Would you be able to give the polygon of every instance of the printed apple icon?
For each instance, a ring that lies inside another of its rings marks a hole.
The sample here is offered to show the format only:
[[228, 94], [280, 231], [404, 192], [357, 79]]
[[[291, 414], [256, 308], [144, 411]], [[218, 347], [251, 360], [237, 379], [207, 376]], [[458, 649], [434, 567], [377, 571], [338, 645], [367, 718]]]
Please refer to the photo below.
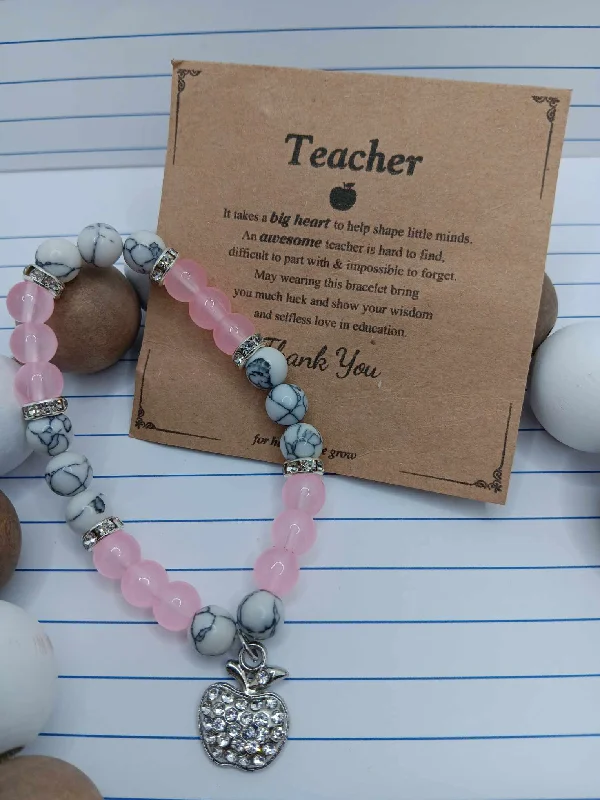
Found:
[[329, 196], [330, 204], [334, 209], [341, 211], [346, 211], [353, 207], [356, 201], [357, 197], [356, 191], [354, 189], [354, 183], [344, 183], [343, 186], [339, 186], [332, 189]]

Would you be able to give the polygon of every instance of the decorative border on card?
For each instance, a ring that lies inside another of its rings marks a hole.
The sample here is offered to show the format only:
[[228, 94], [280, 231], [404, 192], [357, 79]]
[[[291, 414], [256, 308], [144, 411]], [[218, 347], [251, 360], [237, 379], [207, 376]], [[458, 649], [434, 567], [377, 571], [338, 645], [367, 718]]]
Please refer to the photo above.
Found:
[[550, 96], [532, 96], [532, 99], [537, 103], [546, 103], [549, 107], [546, 113], [546, 117], [549, 123], [549, 129], [547, 143], [541, 187], [540, 194], [540, 199], [542, 198], [544, 190], [547, 167], [548, 163], [554, 123], [557, 107], [560, 100], [559, 98]]
[[490, 491], [492, 491], [497, 494], [503, 491], [504, 487], [503, 482], [503, 474], [508, 438], [512, 414], [513, 404], [511, 403], [509, 407], [500, 462], [498, 466], [493, 470], [491, 482], [480, 478], [474, 481], [467, 481], [408, 471], [399, 470], [404, 474], [416, 477], [428, 478], [465, 486], [471, 486]]
[[136, 419], [134, 424], [136, 428], [148, 429], [156, 431], [214, 441], [222, 441], [218, 437], [196, 434], [185, 431], [181, 431], [163, 428], [151, 421], [145, 419], [146, 413], [143, 407], [143, 397], [145, 377], [151, 353], [151, 349], [149, 349], [143, 369], [141, 378], [139, 400]]
[[172, 163], [175, 164], [175, 159], [177, 143], [180, 105], [180, 97], [186, 87], [186, 76], [195, 77], [201, 74], [201, 70], [178, 68], [177, 71], [177, 91], [175, 117], [175, 128], [173, 150], [173, 158]]

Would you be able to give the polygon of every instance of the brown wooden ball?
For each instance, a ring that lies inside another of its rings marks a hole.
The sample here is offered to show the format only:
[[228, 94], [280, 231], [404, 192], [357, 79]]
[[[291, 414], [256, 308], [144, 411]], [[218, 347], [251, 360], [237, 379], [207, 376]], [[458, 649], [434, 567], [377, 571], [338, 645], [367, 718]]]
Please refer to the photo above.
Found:
[[84, 265], [76, 278], [67, 284], [61, 298], [56, 302], [50, 324], [56, 334], [59, 344], [53, 363], [62, 370], [80, 373], [95, 373], [116, 363], [133, 344], [139, 330], [141, 315], [140, 305], [136, 292], [121, 272], [115, 267], [101, 268]]
[[67, 762], [51, 757], [31, 755], [10, 758], [0, 763], [0, 800], [104, 800], [90, 779], [81, 771]]
[[556, 322], [558, 313], [558, 301], [556, 291], [554, 286], [547, 274], [545, 274], [543, 284], [541, 297], [533, 345], [534, 352], [539, 346], [548, 336], [552, 330]]
[[4, 586], [12, 575], [16, 567], [21, 548], [21, 528], [17, 514], [10, 500], [0, 490], [0, 588]]

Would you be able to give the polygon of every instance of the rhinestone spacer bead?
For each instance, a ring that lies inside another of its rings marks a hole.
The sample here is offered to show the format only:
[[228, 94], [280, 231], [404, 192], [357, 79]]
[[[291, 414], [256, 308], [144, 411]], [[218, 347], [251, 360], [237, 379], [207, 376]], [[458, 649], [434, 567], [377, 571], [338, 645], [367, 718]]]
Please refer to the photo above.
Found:
[[64, 284], [57, 278], [36, 265], [28, 265], [23, 269], [23, 274], [26, 279], [41, 286], [50, 292], [56, 300], [60, 297], [64, 289]]
[[123, 528], [123, 522], [117, 517], [107, 517], [82, 535], [82, 543], [85, 549], [89, 551], [102, 539], [114, 532]]
[[23, 418], [26, 422], [42, 418], [56, 416], [67, 411], [68, 403], [66, 397], [61, 396], [56, 398], [48, 399], [24, 405], [22, 411]]
[[255, 333], [243, 341], [238, 347], [233, 354], [232, 359], [235, 365], [239, 368], [243, 368], [254, 353], [264, 346], [264, 342], [261, 334]]
[[179, 254], [175, 249], [167, 248], [157, 259], [150, 273], [150, 280], [157, 285], [162, 285], [167, 274], [179, 256]]
[[306, 458], [291, 460], [284, 462], [283, 469], [283, 473], [285, 476], [298, 474], [306, 474], [313, 473], [323, 475], [324, 473], [324, 468], [323, 463], [320, 459]]

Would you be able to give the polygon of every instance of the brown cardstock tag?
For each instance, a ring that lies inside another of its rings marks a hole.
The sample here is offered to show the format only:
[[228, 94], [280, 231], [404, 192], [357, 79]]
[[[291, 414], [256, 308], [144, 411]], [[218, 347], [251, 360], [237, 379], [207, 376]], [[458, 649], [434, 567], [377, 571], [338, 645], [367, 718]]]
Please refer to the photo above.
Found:
[[[326, 471], [497, 503], [505, 503], [540, 297], [555, 187], [570, 95], [567, 90], [209, 63], [175, 62], [169, 140], [158, 231], [170, 247], [206, 266], [212, 283], [231, 296], [233, 309], [252, 318], [258, 330], [284, 352], [290, 365], [288, 380], [306, 390], [310, 405], [307, 420], [323, 434]], [[211, 332], [198, 329], [188, 316], [187, 304], [174, 301], [163, 288], [152, 287], [137, 377], [131, 435], [141, 439], [216, 453], [281, 463], [278, 439], [282, 429], [267, 418], [262, 396], [213, 344]]]

